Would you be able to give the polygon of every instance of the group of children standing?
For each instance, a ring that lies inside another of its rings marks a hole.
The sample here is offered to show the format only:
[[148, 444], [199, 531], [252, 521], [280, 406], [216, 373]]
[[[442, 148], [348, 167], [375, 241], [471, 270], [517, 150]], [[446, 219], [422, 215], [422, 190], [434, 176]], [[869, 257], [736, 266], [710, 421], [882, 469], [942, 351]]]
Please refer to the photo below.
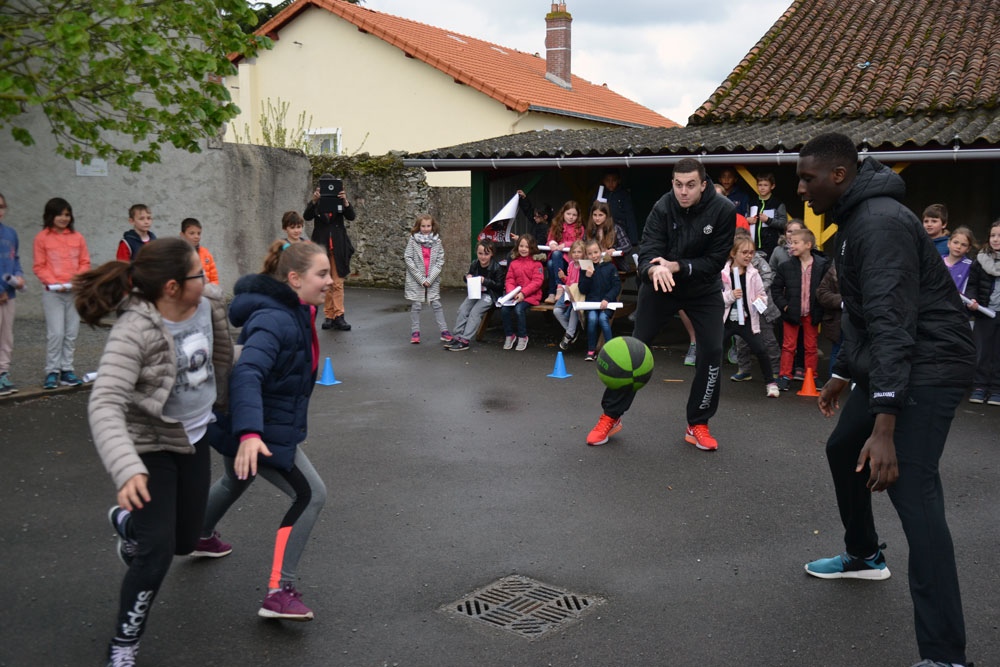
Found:
[[972, 316], [973, 336], [977, 349], [976, 369], [973, 380], [973, 388], [969, 398], [970, 403], [1000, 406], [1000, 326], [996, 314], [1000, 312], [1000, 220], [994, 221], [990, 227], [988, 241], [977, 251], [975, 236], [968, 227], [960, 226], [948, 233], [948, 208], [942, 204], [934, 204], [926, 208], [923, 214], [924, 228], [934, 243]]
[[[42, 387], [48, 391], [61, 386], [77, 386], [84, 382], [74, 371], [75, 344], [79, 331], [80, 319], [74, 306], [74, 280], [91, 267], [90, 253], [84, 236], [77, 230], [72, 206], [64, 198], [52, 198], [44, 205], [42, 230], [35, 236], [33, 244], [33, 272], [44, 288], [41, 297], [46, 324], [46, 359]], [[16, 294], [25, 290], [26, 284], [19, 256], [19, 241], [15, 230], [1, 223], [7, 211], [7, 199], [0, 194], [0, 396], [15, 393], [19, 389], [9, 374], [13, 353], [13, 326]], [[151, 229], [153, 217], [148, 206], [137, 204], [129, 208], [129, 223], [133, 227], [124, 233], [116, 251], [117, 261], [130, 262], [141, 247], [156, 238]], [[200, 245], [201, 223], [192, 217], [182, 221], [181, 233], [196, 250], [209, 282], [218, 283], [217, 269], [211, 253]]]
[[[608, 341], [612, 336], [610, 323], [614, 313], [609, 307], [621, 293], [620, 267], [614, 259], [629, 252], [632, 247], [626, 232], [614, 221], [607, 203], [596, 200], [584, 225], [577, 201], [567, 201], [553, 217], [548, 227], [546, 248], [539, 248], [536, 233], [519, 235], [505, 268], [496, 258], [492, 240], [479, 240], [476, 257], [465, 276], [466, 283], [479, 280], [478, 289], [459, 306], [454, 335], [449, 331], [440, 301], [440, 284], [444, 261], [444, 250], [437, 221], [431, 215], [421, 214], [413, 224], [404, 254], [406, 269], [404, 296], [411, 302], [411, 344], [420, 343], [420, 315], [424, 302], [432, 306], [441, 341], [449, 351], [467, 351], [483, 316], [507, 293], [511, 304], [500, 307], [504, 334], [503, 350], [525, 351], [528, 343], [527, 310], [543, 302], [543, 289], [548, 292], [544, 302], [553, 306], [553, 313], [566, 331], [559, 348], [566, 351], [578, 339], [579, 313], [586, 313], [587, 361], [594, 361], [600, 334]], [[532, 209], [536, 226], [544, 225], [551, 209]], [[591, 302], [598, 304], [593, 310], [576, 311], [573, 302]]]

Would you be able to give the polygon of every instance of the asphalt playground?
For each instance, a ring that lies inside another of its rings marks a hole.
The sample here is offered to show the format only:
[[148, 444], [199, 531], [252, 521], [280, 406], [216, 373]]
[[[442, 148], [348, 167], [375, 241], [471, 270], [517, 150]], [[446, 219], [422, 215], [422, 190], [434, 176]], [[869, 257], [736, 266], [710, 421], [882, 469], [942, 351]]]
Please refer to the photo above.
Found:
[[[306, 450], [330, 490], [328, 502], [301, 562], [299, 589], [317, 617], [310, 623], [274, 622], [257, 617], [270, 566], [274, 534], [288, 501], [261, 479], [218, 526], [235, 552], [213, 562], [178, 556], [157, 599], [139, 656], [139, 665], [359, 667], [676, 665], [681, 666], [908, 666], [917, 661], [907, 580], [907, 546], [887, 495], [876, 498], [876, 517], [892, 577], [885, 582], [825, 581], [806, 576], [803, 563], [841, 551], [843, 539], [823, 447], [834, 421], [822, 418], [812, 399], [789, 392], [767, 400], [762, 382], [730, 383], [733, 366], [724, 366], [720, 410], [710, 426], [721, 447], [711, 454], [684, 443], [684, 407], [693, 370], [681, 364], [687, 341], [670, 330], [654, 344], [655, 374], [624, 419], [624, 430], [603, 447], [586, 447], [584, 438], [599, 416], [601, 385], [581, 346], [564, 357], [569, 378], [553, 379], [558, 325], [545, 313], [530, 314], [531, 341], [526, 352], [502, 351], [498, 316], [483, 342], [462, 353], [445, 352], [436, 341], [431, 313], [424, 312], [424, 344], [409, 345], [409, 315], [401, 291], [350, 288], [346, 300], [352, 332], [320, 331], [322, 355], [330, 358], [337, 385], [315, 387]], [[86, 420], [87, 389], [40, 391], [39, 322], [17, 321], [13, 376], [23, 391], [0, 400], [0, 471], [0, 559], [7, 574], [0, 581], [0, 666], [103, 666], [123, 571], [105, 515], [115, 492], [95, 453]], [[1000, 407], [961, 404], [941, 465], [961, 579], [971, 659], [980, 667], [1000, 664]], [[105, 332], [87, 330], [80, 336], [77, 373], [95, 370]], [[447, 291], [443, 298], [450, 323], [463, 295]]]

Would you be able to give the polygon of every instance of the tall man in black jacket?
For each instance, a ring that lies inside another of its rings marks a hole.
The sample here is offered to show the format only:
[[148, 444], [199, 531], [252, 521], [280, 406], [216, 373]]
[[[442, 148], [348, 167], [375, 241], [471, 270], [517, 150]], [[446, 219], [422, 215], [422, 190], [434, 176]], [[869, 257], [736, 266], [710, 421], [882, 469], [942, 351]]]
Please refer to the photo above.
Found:
[[[714, 190], [701, 163], [691, 158], [683, 158], [673, 168], [672, 189], [657, 202], [646, 221], [639, 250], [638, 277], [640, 281], [636, 312], [634, 336], [648, 345], [679, 309], [685, 310], [695, 329], [697, 344], [696, 370], [687, 405], [687, 429], [684, 439], [702, 450], [717, 450], [717, 442], [710, 434], [708, 422], [718, 408], [724, 322], [721, 273], [733, 244], [736, 216], [733, 204]], [[630, 407], [636, 393], [631, 388], [605, 390], [602, 400], [603, 413], [587, 440], [588, 445], [601, 445], [621, 429], [621, 417]]]
[[799, 194], [817, 214], [826, 214], [839, 226], [834, 254], [844, 308], [842, 324], [845, 339], [834, 365], [833, 377], [824, 385], [817, 403], [823, 415], [831, 416], [839, 405], [839, 398], [850, 381], [858, 383], [848, 397], [826, 449], [845, 533], [846, 552], [806, 564], [807, 573], [822, 578], [887, 579], [889, 574], [874, 525], [870, 493], [887, 490], [901, 520], [909, 546], [909, 578], [918, 647], [924, 665], [965, 665], [965, 630], [953, 544], [946, 521], [942, 487], [938, 466], [955, 411], [971, 380], [975, 355], [967, 316], [948, 273], [918, 218], [900, 202], [906, 190], [900, 175], [869, 157], [859, 167], [856, 146], [846, 135], [830, 133], [816, 137], [802, 148], [797, 168]]

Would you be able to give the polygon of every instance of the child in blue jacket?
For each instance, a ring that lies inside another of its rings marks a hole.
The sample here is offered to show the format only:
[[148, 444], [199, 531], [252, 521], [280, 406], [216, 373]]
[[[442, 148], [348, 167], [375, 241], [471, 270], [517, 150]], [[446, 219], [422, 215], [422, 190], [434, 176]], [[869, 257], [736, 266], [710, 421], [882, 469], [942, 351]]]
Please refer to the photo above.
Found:
[[230, 406], [232, 439], [216, 447], [224, 454], [225, 474], [211, 487], [200, 541], [192, 555], [218, 558], [229, 554], [233, 547], [222, 542], [214, 527], [259, 473], [293, 500], [278, 529], [267, 594], [258, 613], [260, 617], [298, 621], [312, 620], [315, 614], [303, 604], [295, 586], [297, 565], [326, 498], [326, 487], [300, 446], [306, 437], [309, 400], [315, 383], [319, 359], [319, 348], [315, 328], [316, 307], [321, 306], [333, 282], [327, 251], [310, 241], [289, 245], [280, 239], [271, 245], [262, 273], [244, 276], [236, 283], [229, 313], [231, 322], [242, 329], [238, 342], [244, 347], [231, 373]]
[[589, 240], [586, 247], [587, 258], [593, 263], [593, 268], [580, 273], [579, 288], [587, 302], [600, 302], [600, 309], [586, 311], [588, 346], [586, 361], [594, 361], [596, 357], [596, 348], [598, 340], [598, 328], [603, 332], [605, 343], [612, 338], [611, 321], [614, 311], [607, 308], [608, 304], [617, 299], [621, 291], [621, 284], [617, 268], [613, 262], [601, 262], [602, 249], [596, 240]]

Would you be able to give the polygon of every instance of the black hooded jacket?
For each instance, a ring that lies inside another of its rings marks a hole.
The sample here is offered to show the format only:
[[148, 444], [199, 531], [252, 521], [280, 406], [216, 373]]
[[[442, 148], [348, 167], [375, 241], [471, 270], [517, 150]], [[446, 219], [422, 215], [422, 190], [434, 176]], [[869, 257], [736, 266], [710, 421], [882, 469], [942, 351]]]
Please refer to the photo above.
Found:
[[828, 214], [839, 227], [834, 252], [844, 309], [842, 324], [845, 340], [835, 364], [834, 373], [857, 381], [868, 388], [871, 412], [897, 414], [903, 406], [910, 386], [966, 387], [971, 383], [975, 354], [968, 317], [946, 267], [918, 218], [901, 203], [906, 187], [900, 175], [869, 157], [862, 163], [857, 176]]
[[638, 274], [642, 281], [651, 282], [648, 275], [652, 259], [659, 257], [680, 263], [681, 269], [674, 277], [676, 284], [674, 293], [685, 299], [694, 298], [722, 291], [721, 273], [732, 247], [736, 222], [735, 207], [729, 199], [716, 193], [711, 180], [707, 179], [706, 187], [698, 203], [686, 209], [681, 207], [672, 190], [659, 199], [650, 213], [644, 227], [639, 250]]

